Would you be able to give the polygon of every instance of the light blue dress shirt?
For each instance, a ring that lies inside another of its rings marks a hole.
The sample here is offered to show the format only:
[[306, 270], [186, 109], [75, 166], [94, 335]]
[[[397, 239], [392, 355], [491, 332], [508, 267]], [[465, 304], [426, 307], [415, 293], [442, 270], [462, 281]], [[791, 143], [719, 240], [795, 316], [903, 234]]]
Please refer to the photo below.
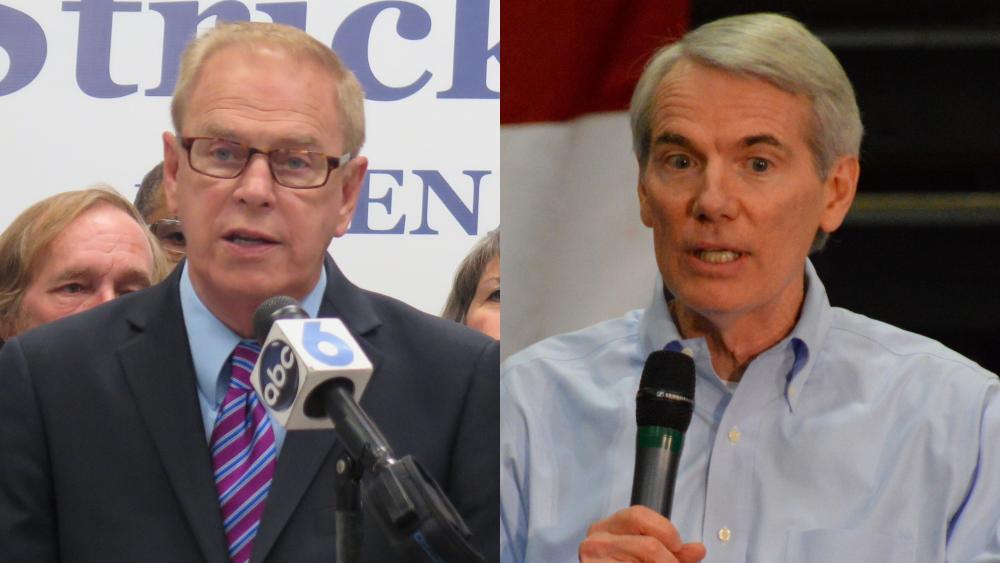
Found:
[[[184, 268], [181, 275], [180, 286], [181, 306], [197, 380], [199, 403], [206, 434], [206, 442], [210, 440], [219, 408], [227, 390], [230, 372], [227, 362], [234, 348], [242, 338], [216, 318], [202, 302], [192, 286], [186, 261], [180, 267]], [[302, 307], [314, 319], [318, 314], [327, 281], [326, 273], [323, 269], [318, 283], [301, 303]], [[285, 429], [272, 417], [276, 449], [280, 452], [286, 433]]]
[[673, 521], [685, 541], [704, 541], [708, 562], [883, 563], [1000, 561], [1000, 386], [994, 375], [937, 342], [832, 306], [811, 264], [806, 263], [807, 292], [800, 318], [790, 335], [752, 361], [732, 391], [715, 375], [704, 338], [682, 339], [669, 314], [662, 291], [656, 291], [651, 306], [577, 332], [550, 338], [509, 358], [501, 368], [501, 562], [573, 563], [589, 525], [629, 506], [635, 454], [635, 396], [644, 361], [650, 352], [664, 348], [693, 350], [696, 366], [695, 414], [685, 439], [673, 507]]

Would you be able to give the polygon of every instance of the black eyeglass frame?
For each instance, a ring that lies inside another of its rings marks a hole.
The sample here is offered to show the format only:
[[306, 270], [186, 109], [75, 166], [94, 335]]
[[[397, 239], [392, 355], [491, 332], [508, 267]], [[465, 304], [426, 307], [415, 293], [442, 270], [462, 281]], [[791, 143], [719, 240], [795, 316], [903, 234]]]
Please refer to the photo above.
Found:
[[[350, 152], [338, 157], [334, 157], [315, 151], [288, 149], [274, 149], [267, 151], [223, 138], [213, 137], [191, 136], [193, 137], [180, 137], [180, 144], [187, 151], [189, 164], [193, 170], [206, 176], [222, 179], [233, 179], [238, 177], [243, 173], [255, 154], [262, 154], [267, 158], [268, 168], [274, 181], [284, 187], [291, 189], [316, 189], [322, 187], [328, 182], [330, 174], [335, 170], [351, 160]], [[275, 174], [270, 158], [271, 153], [278, 151], [295, 154], [314, 154], [319, 155], [326, 159], [328, 167], [325, 177], [321, 183], [309, 186], [289, 186], [280, 181]], [[247, 148], [247, 157], [241, 168], [233, 176], [223, 176], [207, 173], [195, 167], [191, 158], [191, 148], [196, 140], [220, 141]]]

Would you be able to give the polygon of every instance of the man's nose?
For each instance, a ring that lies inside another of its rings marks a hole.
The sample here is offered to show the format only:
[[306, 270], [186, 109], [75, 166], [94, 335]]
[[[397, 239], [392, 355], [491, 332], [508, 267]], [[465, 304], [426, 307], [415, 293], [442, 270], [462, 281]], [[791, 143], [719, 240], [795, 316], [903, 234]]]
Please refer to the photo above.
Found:
[[711, 222], [734, 219], [737, 215], [739, 208], [738, 202], [734, 191], [737, 187], [731, 175], [719, 161], [707, 164], [705, 173], [702, 177], [692, 204], [692, 214], [701, 221]]
[[269, 206], [273, 203], [277, 184], [273, 177], [267, 155], [258, 153], [251, 156], [243, 171], [237, 180], [237, 185], [234, 194], [239, 200], [253, 206]]

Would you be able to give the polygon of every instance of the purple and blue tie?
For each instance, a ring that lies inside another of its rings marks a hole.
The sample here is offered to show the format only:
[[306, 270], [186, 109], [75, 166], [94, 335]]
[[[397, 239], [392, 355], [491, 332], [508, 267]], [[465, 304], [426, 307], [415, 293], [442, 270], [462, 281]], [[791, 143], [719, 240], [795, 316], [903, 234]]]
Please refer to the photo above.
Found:
[[235, 348], [231, 357], [231, 374], [229, 386], [217, 416], [210, 443], [216, 487], [218, 493], [230, 558], [233, 563], [249, 562], [254, 538], [257, 532], [276, 465], [276, 451], [274, 433], [266, 411], [250, 383], [250, 375], [260, 351], [259, 345], [251, 341], [241, 341]]

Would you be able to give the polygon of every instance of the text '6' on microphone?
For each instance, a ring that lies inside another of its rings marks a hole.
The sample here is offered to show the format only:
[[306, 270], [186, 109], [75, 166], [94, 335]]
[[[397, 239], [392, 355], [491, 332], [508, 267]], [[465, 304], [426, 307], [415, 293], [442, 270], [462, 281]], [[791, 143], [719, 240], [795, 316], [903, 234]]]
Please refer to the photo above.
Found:
[[684, 353], [667, 351], [655, 351], [649, 355], [644, 366], [636, 399], [637, 444], [631, 504], [646, 506], [669, 518], [680, 457], [685, 433], [691, 421], [694, 406], [695, 370], [693, 359]]
[[371, 363], [341, 320], [326, 318], [310, 319], [293, 298], [278, 296], [270, 299], [259, 307], [254, 317], [255, 337], [262, 342], [261, 354], [250, 377], [252, 385], [275, 420], [288, 430], [330, 429], [335, 425], [326, 414], [320, 393], [314, 393], [315, 389], [325, 383], [336, 380], [338, 385], [349, 390], [355, 401], [359, 401], [374, 370]]

